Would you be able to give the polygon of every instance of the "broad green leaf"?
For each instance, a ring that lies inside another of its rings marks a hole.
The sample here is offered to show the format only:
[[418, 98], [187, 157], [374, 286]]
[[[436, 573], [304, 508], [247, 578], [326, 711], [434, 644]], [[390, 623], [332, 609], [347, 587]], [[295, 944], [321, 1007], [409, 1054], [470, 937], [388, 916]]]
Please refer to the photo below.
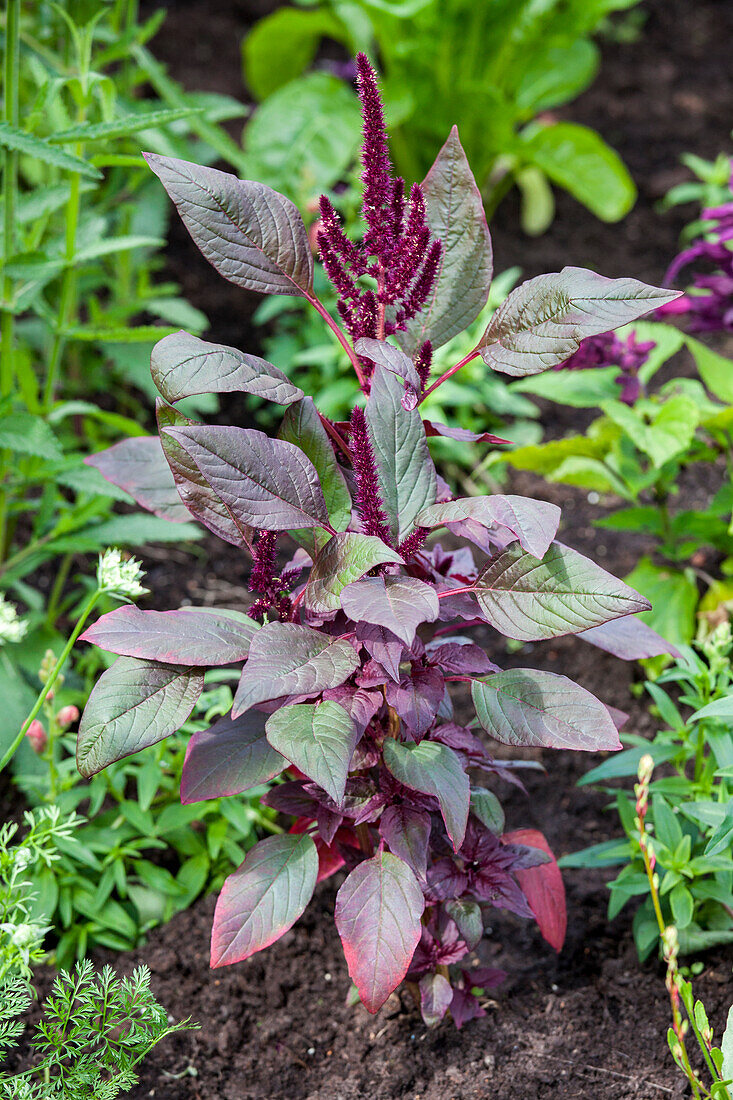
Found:
[[480, 908], [477, 902], [467, 899], [452, 900], [445, 903], [445, 909], [447, 914], [455, 923], [461, 936], [465, 941], [470, 950], [475, 949], [483, 935], [483, 921]]
[[649, 609], [647, 601], [631, 588], [576, 551], [555, 542], [541, 560], [525, 553], [518, 544], [512, 544], [489, 563], [475, 582], [474, 591], [480, 606], [488, 621], [505, 636], [526, 642], [577, 633], [615, 618]]
[[472, 787], [470, 794], [470, 810], [486, 828], [498, 835], [504, 832], [505, 819], [504, 811], [498, 798], [491, 790], [479, 787]]
[[695, 633], [695, 613], [699, 597], [697, 586], [691, 572], [681, 572], [670, 567], [656, 565], [648, 557], [642, 557], [633, 571], [625, 578], [627, 582], [644, 595], [651, 603], [651, 609], [640, 616], [642, 620], [675, 646], [684, 645], [691, 641]]
[[328, 688], [339, 687], [359, 666], [358, 654], [348, 641], [332, 637], [316, 630], [298, 624], [273, 622], [265, 625], [256, 632], [250, 646], [250, 654], [236, 693], [232, 714], [235, 718], [257, 704], [286, 695], [318, 693]]
[[618, 401], [605, 401], [601, 407], [604, 413], [626, 433], [637, 448], [650, 457], [655, 467], [659, 468], [676, 455], [686, 451], [693, 439], [700, 417], [699, 410], [694, 401], [681, 393], [669, 398], [660, 405], [649, 402], [639, 402], [633, 409]]
[[733, 403], [733, 367], [731, 363], [731, 359], [716, 352], [706, 345], [690, 336], [685, 336], [684, 341], [693, 357], [701, 378], [707, 389], [715, 396], [729, 405]]
[[264, 359], [243, 353], [234, 348], [205, 341], [184, 331], [180, 331], [164, 338], [154, 346], [151, 357], [151, 371], [154, 383], [165, 400], [173, 404], [187, 397], [214, 392], [218, 393], [245, 392], [285, 406], [304, 397], [302, 390], [292, 384], [284, 373]]
[[267, 837], [250, 850], [241, 866], [227, 878], [217, 901], [212, 929], [211, 966], [216, 967], [242, 961], [279, 939], [301, 916], [312, 896], [318, 872], [318, 857], [315, 844], [309, 835], [285, 835]]
[[160, 741], [179, 729], [189, 716], [203, 689], [203, 673], [197, 670], [178, 666], [164, 665], [128, 657], [120, 657], [101, 677], [92, 691], [81, 719], [77, 744], [77, 766], [84, 777], [93, 775], [112, 763]]
[[497, 673], [472, 683], [472, 696], [479, 722], [490, 736], [501, 743], [516, 746], [546, 747], [594, 751], [620, 748], [618, 733], [606, 707], [589, 692], [564, 676], [542, 671], [522, 668]]
[[537, 276], [512, 291], [493, 316], [478, 345], [485, 363], [496, 370], [515, 376], [535, 374], [563, 362], [576, 352], [584, 338], [612, 330], [637, 319], [679, 296], [678, 292], [652, 287], [633, 279], [610, 279], [583, 268], [565, 267], [561, 272]]
[[369, 1012], [376, 1013], [405, 976], [421, 934], [421, 918], [425, 904], [422, 892], [413, 872], [404, 861], [387, 852], [382, 852], [360, 863], [349, 875], [339, 890], [336, 901], [335, 920], [346, 958], [349, 974], [357, 987], [360, 998]]
[[263, 184], [240, 180], [230, 174], [184, 161], [148, 153], [146, 159], [176, 205], [187, 229], [207, 260], [228, 280], [243, 288], [260, 292], [309, 297], [313, 284], [313, 257], [301, 215], [291, 201]]
[[726, 1025], [720, 1045], [723, 1058], [722, 1071], [722, 1075], [723, 1079], [728, 1080], [733, 1079], [733, 1005], [728, 1011]]
[[0, 121], [0, 146], [16, 151], [23, 155], [29, 156], [46, 164], [93, 179], [101, 179], [103, 174], [82, 158], [55, 147], [49, 140], [40, 138], [19, 129], [4, 121]]
[[229, 716], [222, 717], [207, 730], [195, 732], [188, 742], [181, 780], [181, 802], [187, 804], [241, 793], [268, 781], [278, 775], [286, 767], [287, 761], [272, 748], [265, 735], [266, 714], [252, 709], [234, 720]]
[[349, 767], [359, 738], [359, 731], [348, 712], [336, 702], [324, 701], [317, 704], [299, 704], [282, 707], [269, 717], [266, 726], [267, 739], [274, 749], [288, 760], [320, 787], [338, 804], [343, 800]]
[[321, 39], [325, 37], [342, 42], [346, 37], [343, 24], [328, 11], [323, 9], [305, 11], [286, 6], [260, 19], [244, 39], [242, 45], [242, 57], [245, 81], [257, 100], [265, 100], [279, 89], [306, 71], [314, 59]]
[[18, 453], [38, 457], [50, 462], [62, 460], [63, 455], [62, 448], [53, 431], [41, 417], [25, 412], [14, 412], [0, 418], [0, 447]]
[[414, 528], [416, 518], [423, 508], [434, 503], [437, 491], [437, 475], [428, 448], [425, 429], [418, 409], [408, 410], [402, 406], [403, 386], [399, 378], [378, 364], [372, 379], [366, 413], [370, 438], [375, 455], [382, 498], [392, 531], [399, 544]]
[[325, 614], [336, 611], [341, 607], [341, 598], [344, 588], [361, 577], [377, 565], [391, 563], [403, 563], [400, 555], [385, 544], [380, 538], [355, 532], [339, 532], [332, 536], [319, 551], [309, 576], [304, 598], [306, 606], [313, 611]]
[[522, 143], [521, 154], [545, 173], [551, 180], [564, 188], [603, 221], [614, 222], [624, 217], [634, 205], [638, 193], [633, 181], [620, 156], [593, 130], [575, 123], [559, 122], [538, 129], [529, 140]]
[[409, 787], [437, 798], [447, 830], [455, 851], [459, 851], [464, 839], [469, 808], [470, 788], [469, 780], [458, 756], [452, 749], [436, 741], [424, 740], [417, 744], [401, 742], [394, 738], [386, 738], [383, 748], [385, 765], [398, 781]]
[[425, 340], [430, 340], [434, 348], [440, 347], [472, 324], [486, 304], [493, 272], [491, 241], [481, 196], [460, 141], [455, 125], [422, 184], [426, 205], [426, 221], [433, 235], [442, 241], [443, 248], [438, 273], [431, 296], [415, 318], [408, 322], [406, 332], [397, 335], [400, 345], [411, 354], [415, 354]]

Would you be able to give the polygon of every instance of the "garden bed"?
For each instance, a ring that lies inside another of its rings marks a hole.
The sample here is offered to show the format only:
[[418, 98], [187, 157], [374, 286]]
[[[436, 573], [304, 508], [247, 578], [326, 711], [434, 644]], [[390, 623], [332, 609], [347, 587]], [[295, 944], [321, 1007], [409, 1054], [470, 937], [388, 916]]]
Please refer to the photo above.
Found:
[[[670, 1014], [661, 966], [639, 967], [631, 938], [629, 910], [609, 923], [603, 873], [565, 872], [569, 915], [567, 945], [556, 957], [534, 927], [498, 913], [493, 935], [482, 943], [483, 961], [507, 969], [508, 979], [485, 1004], [486, 1016], [457, 1032], [449, 1021], [427, 1032], [407, 993], [394, 994], [376, 1016], [345, 1004], [349, 985], [342, 949], [331, 918], [337, 885], [325, 882], [302, 920], [266, 952], [234, 967], [209, 970], [208, 944], [214, 899], [206, 900], [151, 934], [145, 948], [110, 959], [123, 974], [142, 962], [151, 967], [155, 992], [174, 1019], [192, 1015], [202, 1030], [166, 1041], [145, 1061], [133, 1098], [153, 1096], [174, 1100], [447, 1100], [593, 1097], [597, 1100], [685, 1096], [687, 1086], [670, 1059], [665, 1039]], [[635, 44], [606, 42], [603, 78], [572, 107], [575, 120], [599, 127], [628, 163], [641, 192], [636, 209], [620, 226], [605, 227], [565, 195], [558, 196], [558, 215], [549, 233], [534, 242], [518, 235], [514, 197], [503, 204], [492, 227], [497, 270], [520, 263], [526, 276], [557, 269], [570, 260], [610, 275], [629, 274], [658, 284], [673, 253], [685, 212], [659, 216], [653, 206], [670, 186], [686, 176], [677, 159], [683, 150], [713, 156], [725, 145], [729, 128], [731, 6], [719, 0], [650, 0], [644, 35]], [[172, 74], [187, 86], [240, 94], [239, 41], [248, 23], [273, 6], [262, 0], [236, 4], [193, 1], [168, 5], [171, 13], [157, 47]], [[558, 856], [607, 838], [612, 820], [603, 814], [606, 797], [574, 784], [597, 760], [580, 754], [533, 753], [549, 771], [527, 773], [528, 798], [513, 791], [506, 802], [509, 827], [541, 828]], [[245, 592], [249, 563], [232, 548], [205, 538], [192, 561], [172, 547], [146, 558], [154, 599], [145, 606], [165, 609], [190, 603], [237, 606]], [[175, 221], [168, 265], [189, 300], [207, 312], [213, 339], [258, 351], [249, 310], [257, 301], [222, 281], [199, 256], [182, 227]], [[630, 698], [634, 669], [571, 638], [523, 649], [521, 663], [569, 675], [611, 705], [630, 712], [629, 730], [644, 734], [652, 729], [646, 708]], [[642, 537], [594, 530], [590, 523], [601, 513], [581, 490], [552, 487], [523, 475], [514, 475], [512, 490], [553, 500], [563, 506], [562, 538], [621, 577], [647, 548]], [[732, 998], [731, 951], [716, 950], [696, 984], [718, 1033]], [[572, 425], [565, 409], [564, 420], [546, 418], [547, 433], [560, 434]], [[480, 639], [489, 646], [504, 646], [495, 636]]]

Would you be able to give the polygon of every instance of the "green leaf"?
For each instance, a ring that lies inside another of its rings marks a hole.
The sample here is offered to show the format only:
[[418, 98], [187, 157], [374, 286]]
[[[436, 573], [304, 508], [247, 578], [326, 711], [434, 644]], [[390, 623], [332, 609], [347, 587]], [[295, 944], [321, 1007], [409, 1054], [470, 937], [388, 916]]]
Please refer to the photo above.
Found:
[[94, 179], [101, 179], [103, 174], [83, 159], [57, 148], [48, 141], [25, 132], [4, 121], [0, 121], [0, 146], [17, 151], [21, 154], [30, 156], [44, 163]]
[[132, 134], [142, 130], [166, 125], [174, 121], [202, 113], [203, 109], [196, 107], [182, 107], [180, 108], [161, 108], [143, 109], [138, 112], [125, 115], [97, 124], [86, 123], [53, 133], [46, 140], [53, 144], [81, 141], [87, 143], [100, 140], [107, 140]]
[[24, 412], [15, 412], [0, 419], [0, 448], [38, 457], [50, 461], [60, 461], [63, 457], [62, 448], [48, 424], [40, 417]]
[[633, 409], [618, 401], [605, 402], [601, 407], [604, 413], [628, 435], [636, 447], [651, 458], [655, 467], [659, 468], [676, 455], [688, 449], [693, 439], [700, 417], [698, 406], [687, 396], [679, 394], [670, 398], [660, 405], [644, 402], [638, 403]]
[[269, 718], [266, 725], [266, 736], [271, 746], [320, 787], [339, 805], [343, 799], [349, 767], [359, 736], [357, 727], [348, 712], [336, 702], [324, 701], [317, 704], [298, 704], [282, 707]]
[[652, 605], [652, 609], [640, 615], [640, 619], [674, 645], [688, 644], [695, 635], [695, 613], [698, 601], [697, 586], [691, 574], [680, 572], [664, 566], [657, 566], [648, 557], [642, 557], [633, 571], [625, 578], [628, 583], [643, 594]]
[[618, 397], [619, 387], [617, 382], [618, 368], [614, 367], [574, 370], [571, 376], [564, 372], [550, 372], [519, 379], [509, 385], [512, 392], [530, 393], [556, 402], [569, 407], [580, 408], [589, 408], [600, 407], [602, 403]]
[[327, 11], [323, 9], [304, 11], [289, 7], [283, 7], [258, 21], [242, 43], [242, 58], [245, 81], [257, 100], [265, 100], [284, 85], [298, 77], [310, 67], [322, 38], [326, 37], [341, 42], [349, 41], [343, 24]]
[[727, 1080], [733, 1078], [733, 1005], [728, 1012], [725, 1030], [720, 1045], [723, 1057], [722, 1072], [722, 1077]]
[[403, 563], [400, 555], [385, 544], [380, 538], [355, 532], [340, 532], [330, 538], [319, 552], [309, 576], [304, 598], [306, 605], [310, 610], [320, 613], [328, 613], [339, 609], [341, 592], [349, 584], [359, 579], [377, 565], [389, 563]]
[[624, 217], [634, 205], [637, 195], [636, 187], [621, 158], [594, 130], [574, 123], [560, 122], [541, 128], [520, 145], [520, 154], [543, 171], [551, 180], [564, 188], [603, 221], [614, 222]]
[[327, 433], [311, 397], [306, 397], [287, 408], [278, 434], [279, 438], [298, 446], [310, 460], [317, 471], [331, 524], [336, 531], [345, 531], [351, 517], [351, 498], [343, 472], [337, 462]]
[[411, 788], [437, 797], [448, 834], [456, 852], [460, 849], [465, 834], [470, 798], [470, 787], [468, 778], [457, 754], [447, 746], [435, 741], [424, 740], [418, 744], [410, 744], [388, 737], [383, 744], [384, 763], [398, 781]]
[[707, 389], [715, 396], [727, 404], [733, 404], [733, 363], [730, 358], [721, 355], [693, 337], [685, 335], [684, 340], [686, 345], [692, 355], [701, 378]]

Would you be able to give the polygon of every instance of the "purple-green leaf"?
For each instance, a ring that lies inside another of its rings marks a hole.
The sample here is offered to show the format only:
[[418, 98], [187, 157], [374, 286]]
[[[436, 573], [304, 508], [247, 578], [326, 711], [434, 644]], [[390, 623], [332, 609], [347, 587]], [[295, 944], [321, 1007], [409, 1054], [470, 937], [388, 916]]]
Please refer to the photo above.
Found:
[[472, 787], [470, 798], [470, 811], [488, 829], [498, 835], [504, 833], [505, 821], [505, 815], [499, 799], [492, 791], [481, 787]]
[[262, 293], [307, 296], [313, 291], [313, 256], [301, 215], [291, 201], [266, 185], [251, 181], [243, 181], [228, 173], [173, 158], [147, 153], [145, 157], [152, 171], [159, 177], [200, 251], [222, 276], [241, 287]]
[[377, 364], [372, 380], [370, 394], [366, 408], [366, 417], [377, 466], [380, 491], [392, 533], [399, 544], [414, 528], [417, 515], [426, 507], [435, 502], [437, 490], [437, 475], [428, 448], [424, 425], [417, 409], [409, 410], [402, 406], [403, 385], [394, 374]]
[[171, 612], [143, 611], [132, 604], [115, 609], [102, 617], [81, 635], [81, 639], [95, 644], [108, 652], [171, 664], [194, 666], [224, 665], [245, 660], [249, 652], [250, 640], [260, 625], [243, 613], [232, 610], [208, 608], [184, 608]]
[[417, 526], [430, 528], [471, 519], [489, 529], [499, 527], [505, 528], [515, 535], [523, 549], [538, 558], [542, 558], [547, 551], [557, 532], [561, 514], [560, 508], [553, 504], [520, 496], [496, 494], [492, 495], [460, 498], [431, 506], [423, 510], [416, 519]]
[[232, 347], [207, 342], [183, 330], [165, 337], [156, 344], [151, 355], [151, 371], [154, 383], [165, 400], [174, 403], [190, 396], [208, 393], [242, 392], [255, 395], [281, 405], [288, 405], [302, 398], [304, 392], [292, 384], [285, 374], [272, 364], [257, 356], [243, 353]]
[[328, 526], [328, 513], [315, 468], [299, 448], [287, 442], [272, 439], [257, 430], [226, 426], [195, 426], [165, 428], [163, 438], [172, 440], [178, 453], [169, 457], [181, 496], [193, 515], [226, 540], [238, 545], [244, 540], [243, 530], [250, 526], [271, 531]]
[[443, 250], [434, 290], [424, 307], [408, 324], [406, 333], [399, 333], [397, 338], [404, 349], [413, 354], [427, 338], [436, 349], [471, 325], [486, 304], [492, 278], [492, 247], [481, 196], [460, 142], [457, 128], [454, 127], [422, 184], [426, 204], [427, 222], [434, 236], [442, 241]]
[[236, 717], [259, 703], [291, 694], [312, 694], [341, 685], [359, 667], [359, 657], [348, 641], [336, 638], [299, 624], [272, 622], [258, 629], [252, 640], [249, 657], [236, 692], [232, 715]]
[[434, 1027], [443, 1019], [451, 1004], [454, 991], [449, 981], [444, 975], [436, 973], [426, 973], [420, 978], [419, 985], [421, 1014], [426, 1027]]
[[393, 854], [406, 862], [420, 879], [425, 879], [427, 870], [427, 857], [431, 828], [430, 816], [426, 811], [413, 808], [402, 803], [388, 806], [381, 815], [379, 823], [380, 835]]
[[269, 743], [265, 734], [266, 714], [252, 709], [234, 720], [229, 716], [222, 717], [207, 730], [195, 732], [189, 740], [182, 772], [180, 794], [182, 804], [187, 804], [240, 793], [267, 782], [284, 770], [288, 763]]
[[142, 507], [160, 517], [178, 523], [190, 521], [192, 516], [181, 499], [168, 463], [163, 452], [160, 439], [154, 436], [141, 436], [125, 440], [97, 454], [86, 457], [85, 463], [96, 468], [108, 481], [129, 493]]
[[417, 627], [422, 623], [435, 621], [439, 614], [439, 602], [433, 587], [415, 578], [394, 576], [380, 576], [350, 583], [341, 591], [341, 606], [350, 619], [356, 622], [365, 622], [386, 628], [409, 646], [414, 640]]
[[325, 614], [339, 610], [343, 590], [377, 565], [391, 563], [401, 564], [403, 560], [398, 553], [390, 548], [378, 537], [355, 532], [342, 532], [331, 537], [318, 553], [309, 577], [305, 592], [304, 600], [306, 607], [315, 612]]
[[266, 733], [269, 743], [310, 779], [328, 793], [337, 804], [343, 800], [349, 767], [360, 734], [350, 714], [336, 702], [325, 701], [317, 704], [298, 704], [279, 708], [267, 721]]
[[355, 344], [355, 350], [358, 354], [367, 358], [403, 380], [405, 385], [402, 400], [403, 408], [410, 409], [415, 408], [419, 400], [422, 387], [421, 379], [412, 360], [399, 348], [383, 340], [368, 338], [361, 338]]
[[653, 287], [631, 278], [610, 279], [583, 268], [565, 267], [561, 272], [537, 276], [512, 291], [493, 316], [478, 346], [485, 362], [494, 369], [515, 376], [536, 374], [563, 362], [576, 352], [583, 339], [618, 328], [639, 318], [678, 297], [680, 292]]
[[318, 856], [314, 842], [309, 835], [287, 834], [265, 838], [249, 851], [240, 867], [227, 878], [217, 901], [212, 929], [211, 952], [211, 967], [217, 967], [242, 961], [279, 939], [303, 913], [313, 894], [318, 872]]
[[477, 902], [469, 899], [460, 899], [445, 902], [446, 913], [455, 923], [461, 937], [466, 943], [470, 950], [474, 950], [483, 936], [483, 922], [480, 908]]
[[613, 619], [649, 609], [649, 603], [635, 591], [581, 554], [559, 543], [554, 543], [541, 560], [525, 553], [517, 543], [513, 543], [489, 563], [477, 579], [474, 590], [481, 609], [489, 622], [505, 636], [522, 641], [532, 641], [579, 633]]
[[335, 914], [336, 925], [342, 942], [350, 976], [357, 987], [361, 999], [369, 1013], [376, 1013], [405, 977], [421, 934], [421, 918], [425, 904], [423, 895], [413, 872], [404, 861], [387, 852], [382, 852], [358, 865], [349, 875], [339, 890], [336, 901]]
[[437, 798], [446, 827], [455, 851], [459, 850], [463, 842], [469, 809], [470, 791], [469, 779], [457, 754], [447, 746], [435, 741], [424, 740], [418, 744], [408, 744], [389, 737], [384, 743], [383, 750], [385, 765], [398, 781], [413, 789]]
[[615, 725], [606, 707], [589, 692], [564, 676], [533, 669], [512, 669], [492, 675], [472, 684], [472, 695], [477, 716], [482, 726], [490, 736], [501, 743], [513, 746], [547, 747], [588, 751], [615, 750], [621, 747]]
[[129, 657], [119, 657], [97, 682], [91, 693], [81, 720], [77, 742], [77, 763], [80, 773], [87, 778], [110, 764], [162, 740], [180, 728], [189, 716], [203, 689], [203, 673], [196, 669], [160, 664]]
[[434, 667], [418, 668], [409, 675], [405, 675], [397, 682], [389, 682], [385, 687], [386, 700], [404, 722], [410, 735], [419, 737], [427, 733], [435, 721], [445, 692], [444, 680], [441, 672]]
[[624, 660], [639, 660], [669, 654], [675, 657], [680, 656], [679, 651], [644, 622], [632, 616], [627, 616], [581, 632], [578, 637], [611, 654]]
[[311, 397], [305, 397], [287, 408], [279, 432], [279, 438], [300, 448], [316, 469], [332, 526], [337, 531], [345, 530], [351, 518], [351, 498], [344, 474], [335, 457], [332, 445]]

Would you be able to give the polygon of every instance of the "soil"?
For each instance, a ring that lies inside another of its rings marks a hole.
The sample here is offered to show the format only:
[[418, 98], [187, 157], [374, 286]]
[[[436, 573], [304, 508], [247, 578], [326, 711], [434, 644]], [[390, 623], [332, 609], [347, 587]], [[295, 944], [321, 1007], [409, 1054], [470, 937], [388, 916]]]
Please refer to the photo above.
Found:
[[[688, 1095], [666, 1047], [669, 1006], [659, 963], [638, 964], [630, 933], [630, 909], [608, 922], [606, 874], [567, 870], [569, 925], [566, 945], [557, 957], [530, 925], [499, 914], [482, 956], [509, 971], [507, 981], [485, 1004], [487, 1015], [457, 1032], [449, 1022], [426, 1032], [407, 994], [392, 997], [375, 1017], [345, 1004], [349, 983], [332, 915], [338, 879], [322, 884], [306, 915], [282, 940], [244, 964], [212, 972], [207, 965], [213, 899], [207, 899], [152, 934], [146, 947], [108, 960], [124, 973], [142, 961], [152, 968], [154, 990], [173, 1017], [200, 1020], [202, 1030], [165, 1041], [148, 1059], [132, 1097], [168, 1100], [522, 1100], [653, 1100]], [[639, 203], [622, 225], [605, 227], [565, 195], [558, 195], [557, 218], [546, 236], [532, 241], [519, 235], [515, 199], [504, 201], [492, 227], [498, 271], [518, 262], [529, 276], [570, 263], [659, 282], [673, 253], [688, 210], [658, 216], [653, 207], [670, 185], [687, 177], [678, 157], [686, 151], [709, 157], [730, 148], [732, 0], [647, 0], [644, 32], [636, 42], [603, 41], [603, 67], [595, 86], [573, 104], [568, 116], [598, 128], [623, 156], [639, 186]], [[242, 95], [238, 42], [251, 22], [274, 6], [266, 0], [176, 0], [155, 49], [185, 86]], [[534, 753], [548, 771], [527, 773], [528, 798], [511, 789], [506, 799], [509, 826], [541, 828], [558, 856], [619, 832], [602, 794], [574, 784], [596, 759], [569, 754]], [[198, 546], [195, 560], [167, 546], [151, 563], [150, 578], [157, 606], [169, 608], [185, 601], [232, 604], [245, 592], [247, 566], [238, 556], [213, 539]], [[168, 266], [189, 299], [210, 316], [212, 338], [257, 351], [249, 318], [253, 301], [215, 275], [177, 226]], [[522, 651], [521, 662], [565, 673], [621, 709], [630, 711], [629, 730], [651, 733], [649, 714], [629, 693], [638, 671], [576, 640], [562, 640]], [[642, 538], [595, 530], [591, 522], [602, 513], [581, 490], [546, 485], [524, 474], [513, 482], [514, 491], [551, 498], [564, 507], [564, 539], [622, 576], [646, 548]], [[733, 994], [730, 952], [716, 951], [695, 983], [719, 1035]], [[143, 15], [160, 1], [143, 2]]]

